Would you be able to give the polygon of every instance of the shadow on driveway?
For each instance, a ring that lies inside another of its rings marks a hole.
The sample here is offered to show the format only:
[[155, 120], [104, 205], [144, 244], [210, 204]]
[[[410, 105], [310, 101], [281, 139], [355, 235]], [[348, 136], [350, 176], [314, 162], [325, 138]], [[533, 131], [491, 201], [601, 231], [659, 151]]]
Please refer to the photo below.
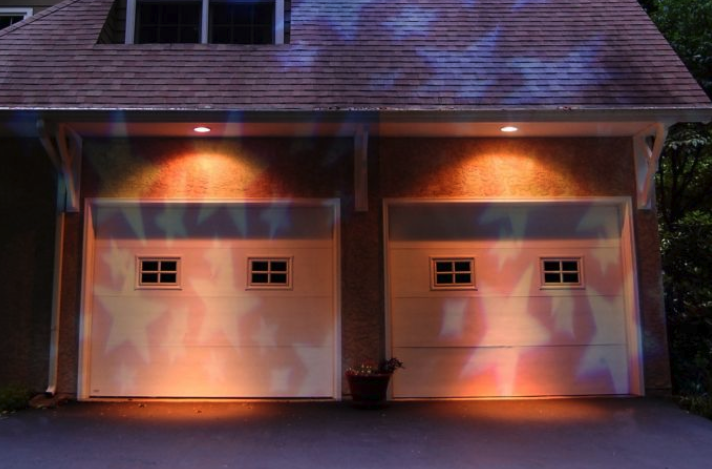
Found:
[[395, 402], [381, 410], [352, 409], [347, 402], [164, 402], [75, 403], [53, 410], [29, 410], [0, 419], [0, 467], [5, 469], [46, 467], [51, 469], [112, 468], [309, 468], [368, 469], [469, 468], [507, 469], [512, 468], [616, 468], [697, 469], [712, 467], [712, 422], [686, 413], [667, 400], [635, 398], [583, 399]]

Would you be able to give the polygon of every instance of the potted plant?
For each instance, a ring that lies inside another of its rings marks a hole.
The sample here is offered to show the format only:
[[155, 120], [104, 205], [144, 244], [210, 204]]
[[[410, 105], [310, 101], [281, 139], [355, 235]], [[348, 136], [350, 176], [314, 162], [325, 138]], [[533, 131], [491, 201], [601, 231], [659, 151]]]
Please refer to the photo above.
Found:
[[398, 368], [404, 368], [403, 363], [394, 357], [390, 359], [382, 361], [378, 366], [373, 362], [367, 361], [348, 369], [345, 374], [350, 388], [353, 405], [360, 407], [380, 407], [385, 403], [387, 391], [391, 376]]

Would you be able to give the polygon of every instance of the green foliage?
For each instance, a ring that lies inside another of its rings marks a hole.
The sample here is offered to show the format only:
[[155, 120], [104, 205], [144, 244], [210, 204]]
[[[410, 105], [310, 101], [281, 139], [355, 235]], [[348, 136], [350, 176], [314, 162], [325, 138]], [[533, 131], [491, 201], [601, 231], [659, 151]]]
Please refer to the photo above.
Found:
[[646, 9], [653, 20], [694, 76], [710, 96], [712, 96], [712, 28], [708, 25], [712, 24], [712, 0], [639, 0], [640, 4]]
[[26, 387], [16, 384], [12, 384], [0, 387], [0, 413], [6, 413], [22, 409], [28, 406], [30, 396], [30, 392]]
[[667, 142], [657, 177], [657, 189], [663, 268], [663, 278], [674, 386], [677, 393], [699, 395], [712, 394], [712, 282], [712, 250], [712, 199], [708, 191], [712, 186], [712, 125], [687, 124], [674, 127]]
[[[670, 129], [660, 164], [656, 187], [663, 262], [663, 276], [673, 378], [674, 392], [690, 396], [686, 398], [689, 409], [712, 417], [712, 308], [712, 207], [712, 124], [679, 124]], [[712, 96], [712, 20], [712, 0], [639, 0], [663, 34], [708, 95]]]
[[686, 396], [681, 398], [679, 403], [684, 408], [693, 413], [712, 419], [712, 396], [707, 395], [703, 396]]

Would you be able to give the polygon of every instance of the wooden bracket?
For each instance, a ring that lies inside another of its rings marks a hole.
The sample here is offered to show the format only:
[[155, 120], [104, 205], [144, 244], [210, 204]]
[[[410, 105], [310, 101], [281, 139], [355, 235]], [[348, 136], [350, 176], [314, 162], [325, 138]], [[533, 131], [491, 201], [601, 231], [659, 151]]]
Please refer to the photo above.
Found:
[[58, 209], [67, 212], [78, 212], [80, 208], [80, 201], [79, 197], [82, 148], [82, 140], [80, 136], [65, 124], [58, 124], [50, 123], [41, 119], [36, 122], [40, 140], [55, 168], [59, 177], [58, 190]]
[[355, 210], [361, 212], [368, 211], [368, 149], [369, 129], [365, 124], [357, 126], [354, 138], [354, 183], [355, 205]]
[[647, 210], [653, 208], [654, 196], [654, 178], [667, 134], [667, 126], [661, 123], [657, 123], [634, 136], [633, 140], [634, 144], [634, 152], [636, 171], [637, 201], [637, 208]]

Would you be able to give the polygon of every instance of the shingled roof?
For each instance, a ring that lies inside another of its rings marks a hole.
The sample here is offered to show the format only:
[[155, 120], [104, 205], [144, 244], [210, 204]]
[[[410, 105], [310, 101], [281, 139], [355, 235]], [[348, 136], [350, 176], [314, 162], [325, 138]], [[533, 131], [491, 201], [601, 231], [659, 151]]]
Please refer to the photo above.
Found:
[[627, 109], [636, 108], [710, 108], [710, 101], [635, 0], [292, 0], [291, 5], [291, 38], [289, 44], [256, 46], [195, 44], [145, 45], [103, 44], [98, 41], [115, 0], [68, 0], [0, 33], [0, 110], [36, 109], [217, 110], [271, 111], [276, 110], [449, 110], [563, 108]]

